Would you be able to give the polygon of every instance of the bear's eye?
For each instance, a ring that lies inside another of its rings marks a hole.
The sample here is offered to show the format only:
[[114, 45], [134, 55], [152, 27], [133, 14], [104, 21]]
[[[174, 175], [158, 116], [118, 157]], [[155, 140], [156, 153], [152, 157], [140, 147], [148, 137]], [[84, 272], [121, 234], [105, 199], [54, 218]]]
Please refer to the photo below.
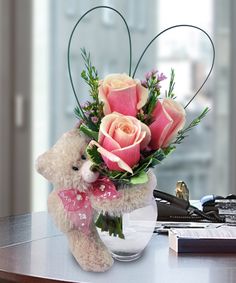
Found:
[[74, 171], [78, 171], [80, 169], [78, 167], [74, 166], [72, 166], [72, 168]]
[[86, 160], [86, 156], [83, 154], [81, 157], [82, 160]]

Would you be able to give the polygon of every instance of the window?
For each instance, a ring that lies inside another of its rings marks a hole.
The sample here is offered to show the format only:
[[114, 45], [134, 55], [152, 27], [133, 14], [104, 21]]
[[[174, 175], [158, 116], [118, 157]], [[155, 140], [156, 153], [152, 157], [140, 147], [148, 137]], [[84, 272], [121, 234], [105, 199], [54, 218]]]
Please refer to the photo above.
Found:
[[[213, 74], [194, 102], [187, 108], [189, 120], [197, 116], [206, 105], [212, 109], [203, 122], [192, 131], [190, 135], [171, 157], [156, 169], [159, 189], [169, 192], [174, 194], [175, 184], [180, 179], [185, 180], [190, 190], [190, 197], [198, 199], [205, 194], [216, 194], [225, 195], [233, 191], [229, 187], [229, 155], [230, 151], [229, 134], [229, 125], [230, 117], [229, 106], [231, 101], [229, 76], [230, 72], [230, 37], [236, 27], [230, 27], [230, 0], [196, 0], [192, 1], [184, 0], [175, 1], [167, 0], [151, 1], [150, 6], [142, 3], [139, 7], [135, 1], [127, 1], [123, 0], [118, 3], [107, 1], [98, 1], [97, 5], [111, 5], [123, 14], [131, 27], [137, 29], [133, 35], [133, 55], [134, 63], [138, 59], [142, 50], [153, 36], [168, 26], [183, 23], [194, 24], [206, 30], [213, 38], [217, 52], [216, 61]], [[43, 143], [44, 146], [55, 143], [56, 139], [65, 131], [73, 127], [77, 121], [70, 110], [75, 104], [66, 73], [65, 60], [68, 35], [77, 19], [69, 17], [74, 13], [74, 0], [68, 2], [69, 7], [61, 5], [62, 0], [57, 0], [51, 7], [42, 5], [34, 12], [39, 21], [44, 21], [38, 14], [46, 10], [49, 14], [49, 18], [42, 27], [45, 31], [50, 32], [51, 42], [54, 46], [43, 46], [44, 50], [51, 50], [51, 56], [44, 54], [45, 65], [43, 69], [35, 68], [35, 78], [39, 79], [43, 76], [49, 85], [45, 85], [44, 97], [46, 105], [44, 120], [40, 122], [45, 131], [35, 129], [34, 147], [36, 156]], [[140, 66], [137, 76], [145, 75], [140, 71], [148, 71], [155, 66], [169, 77], [171, 67], [175, 69], [176, 75], [176, 94], [184, 105], [198, 88], [209, 70], [212, 53], [210, 45], [206, 37], [198, 31], [185, 28], [172, 31], [160, 37], [153, 52], [148, 52]], [[120, 35], [116, 28], [117, 21], [113, 21], [112, 12], [108, 10], [100, 11], [102, 25], [95, 29], [88, 29], [93, 21], [84, 21], [84, 36], [91, 39], [93, 58], [100, 58], [96, 63], [102, 72], [118, 72], [127, 70], [128, 55], [123, 54], [120, 47]], [[79, 46], [79, 42], [73, 50], [73, 59], [75, 77], [75, 81], [80, 73], [81, 66]], [[107, 28], [113, 34], [105, 44], [97, 47], [96, 41]], [[40, 113], [34, 113], [35, 127], [39, 124]], [[35, 59], [43, 50], [35, 47]], [[41, 190], [40, 185], [37, 181], [34, 185], [34, 190]], [[105, 49], [112, 46], [107, 54], [110, 59], [105, 62], [106, 56]], [[84, 96], [85, 88], [79, 85], [79, 92]], [[37, 102], [39, 89], [35, 89], [34, 96]], [[94, 4], [88, 3], [86, 9], [92, 8]], [[52, 101], [52, 96], [55, 104], [47, 104], [46, 101]], [[85, 1], [76, 1], [79, 7]], [[35, 42], [44, 39], [35, 37]], [[50, 71], [44, 72], [49, 65]], [[91, 33], [86, 33], [86, 27]], [[58, 47], [55, 53], [55, 43]], [[141, 32], [146, 25], [145, 32]], [[34, 205], [37, 209], [41, 205]], [[62, 9], [67, 9], [66, 14]], [[146, 16], [142, 17], [144, 11]]]
[[[108, 9], [104, 9], [103, 12], [103, 21], [105, 25], [110, 26], [114, 24], [113, 17], [111, 16], [113, 16], [112, 12]], [[112, 4], [111, 2], [113, 1], [108, 0], [104, 0], [103, 3], [104, 6], [111, 6], [112, 8]]]
[[[218, 54], [216, 58], [216, 62], [213, 75], [199, 94], [195, 100], [188, 108], [188, 115], [195, 118], [207, 105], [211, 110], [203, 122], [195, 129], [191, 133], [189, 138], [187, 138], [174, 155], [163, 164], [158, 171], [160, 189], [167, 188], [173, 193], [175, 187], [175, 183], [178, 178], [186, 181], [189, 187], [192, 198], [198, 198], [206, 193], [225, 194], [229, 193], [228, 184], [228, 173], [229, 135], [228, 128], [223, 126], [229, 124], [229, 114], [228, 103], [230, 99], [228, 74], [229, 70], [229, 49], [224, 45], [224, 61], [223, 63], [220, 54], [222, 31], [224, 35], [224, 42], [229, 43], [229, 23], [224, 19], [229, 19], [229, 6], [219, 8], [221, 1], [214, 2], [211, 0], [203, 1], [190, 1], [181, 0], [177, 2], [160, 0], [159, 3], [159, 24], [161, 29], [174, 24], [185, 23], [196, 25], [204, 28], [211, 36], [214, 40]], [[185, 104], [201, 85], [210, 67], [212, 56], [212, 50], [209, 42], [203, 34], [194, 30], [184, 28], [172, 32], [163, 36], [159, 41], [158, 56], [161, 70], [168, 70], [172, 66], [176, 71], [176, 92]], [[217, 11], [217, 21], [213, 21], [214, 9]], [[184, 10], [178, 9], [178, 13], [173, 12], [182, 4], [185, 8]], [[225, 74], [220, 75], [222, 68], [224, 68]]]

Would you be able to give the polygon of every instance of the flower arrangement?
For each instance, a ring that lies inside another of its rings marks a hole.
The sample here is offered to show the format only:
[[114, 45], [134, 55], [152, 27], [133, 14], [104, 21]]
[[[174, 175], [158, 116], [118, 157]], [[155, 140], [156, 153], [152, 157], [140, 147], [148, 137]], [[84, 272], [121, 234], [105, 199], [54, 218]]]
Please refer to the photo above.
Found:
[[[147, 171], [158, 164], [177, 148], [175, 147], [181, 143], [191, 129], [200, 123], [210, 109], [206, 107], [201, 114], [192, 121], [189, 125], [185, 127], [186, 119], [186, 112], [184, 108], [178, 101], [174, 92], [175, 78], [175, 74], [173, 68], [171, 71], [168, 90], [166, 90], [163, 97], [161, 93], [161, 82], [168, 78], [163, 74], [154, 69], [146, 74], [144, 80], [135, 79], [125, 74], [109, 74], [104, 79], [100, 79], [96, 70], [91, 61], [90, 54], [85, 49], [81, 49], [81, 54], [85, 63], [85, 70], [82, 71], [81, 76], [88, 85], [90, 89], [90, 93], [91, 101], [87, 101], [82, 107], [79, 106], [75, 108], [75, 112], [80, 121], [80, 125], [79, 129], [91, 139], [87, 147], [87, 154], [92, 162], [92, 170], [99, 172], [101, 176], [104, 176], [116, 185], [121, 184], [129, 184], [134, 185], [147, 183], [148, 179]], [[101, 228], [111, 232], [109, 234], [118, 235], [122, 238], [120, 217], [112, 217], [101, 214], [96, 223]], [[113, 230], [110, 230], [109, 223], [112, 223]]]
[[[77, 127], [63, 134], [61, 138], [47, 151], [38, 157], [36, 164], [37, 171], [53, 184], [53, 189], [48, 198], [48, 209], [56, 225], [67, 237], [70, 250], [82, 269], [89, 271], [100, 272], [108, 270], [113, 265], [113, 258], [126, 261], [137, 259], [150, 240], [156, 223], [157, 213], [156, 204], [152, 194], [156, 184], [156, 177], [150, 169], [161, 163], [168, 155], [172, 153], [188, 134], [191, 129], [200, 123], [210, 109], [205, 108], [199, 116], [186, 126], [186, 108], [200, 91], [210, 75], [214, 65], [215, 53], [214, 45], [208, 34], [200, 28], [190, 25], [178, 25], [170, 27], [162, 31], [151, 40], [142, 53], [131, 76], [132, 56], [132, 43], [129, 28], [126, 21], [119, 11], [109, 6], [97, 6], [87, 11], [76, 23], [69, 38], [67, 57], [69, 77], [74, 95], [77, 102], [75, 113], [79, 120]], [[145, 53], [151, 44], [162, 34], [171, 29], [179, 27], [194, 28], [204, 33], [211, 42], [213, 53], [212, 65], [206, 78], [198, 90], [184, 107], [179, 103], [174, 92], [175, 80], [175, 72], [171, 70], [169, 81], [169, 86], [165, 92], [161, 92], [162, 81], [168, 79], [164, 74], [155, 70], [148, 72], [142, 80], [135, 78], [136, 71]], [[126, 26], [129, 42], [129, 74], [109, 74], [104, 78], [100, 78], [96, 69], [92, 63], [90, 55], [85, 49], [81, 49], [81, 54], [85, 64], [85, 68], [80, 75], [89, 86], [90, 98], [82, 107], [79, 101], [72, 78], [70, 63], [70, 47], [75, 30], [83, 18], [89, 13], [98, 9], [108, 9], [118, 14]]]

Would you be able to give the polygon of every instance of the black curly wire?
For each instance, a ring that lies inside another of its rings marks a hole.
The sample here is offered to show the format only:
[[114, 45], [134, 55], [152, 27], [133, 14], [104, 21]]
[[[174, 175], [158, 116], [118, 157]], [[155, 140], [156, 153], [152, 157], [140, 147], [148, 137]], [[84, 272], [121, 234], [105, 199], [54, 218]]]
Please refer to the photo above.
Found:
[[187, 27], [196, 29], [202, 32], [206, 35], [209, 40], [211, 44], [213, 53], [212, 57], [212, 61], [210, 69], [205, 79], [199, 88], [193, 96], [184, 107], [185, 108], [187, 108], [192, 101], [193, 101], [196, 96], [200, 91], [203, 87], [208, 79], [213, 69], [214, 64], [215, 60], [215, 47], [213, 42], [210, 36], [206, 31], [199, 27], [194, 25], [184, 24], [181, 24], [177, 25], [171, 26], [165, 29], [158, 34], [151, 40], [142, 53], [137, 63], [132, 76], [134, 78], [135, 75], [139, 65], [143, 57], [150, 46], [153, 42], [163, 34], [169, 30], [181, 27]]
[[70, 81], [75, 99], [76, 99], [78, 106], [81, 112], [84, 116], [85, 117], [84, 113], [79, 101], [75, 88], [73, 81], [71, 69], [70, 54], [71, 43], [73, 38], [74, 33], [79, 24], [86, 15], [95, 10], [102, 8], [109, 9], [117, 13], [122, 19], [126, 27], [128, 35], [129, 43], [129, 76], [131, 76], [132, 56], [132, 44], [130, 32], [128, 25], [125, 19], [121, 13], [115, 9], [111, 7], [107, 6], [97, 6], [87, 11], [86, 13], [81, 16], [74, 26], [70, 35], [68, 44], [67, 53], [67, 61], [69, 76]]
[[[129, 76], [131, 76], [132, 58], [132, 44], [130, 32], [128, 25], [125, 19], [121, 13], [114, 8], [113, 8], [109, 6], [97, 6], [89, 10], [79, 18], [79, 19], [74, 26], [70, 35], [68, 44], [67, 55], [67, 60], [69, 76], [70, 81], [75, 99], [76, 99], [78, 106], [81, 112], [85, 116], [84, 114], [77, 95], [73, 81], [71, 69], [70, 54], [71, 43], [73, 38], [74, 33], [79, 24], [86, 15], [93, 11], [101, 8], [104, 9], [109, 9], [117, 13], [122, 19], [125, 24], [127, 30], [129, 42]], [[205, 34], [211, 43], [213, 55], [212, 56], [212, 61], [210, 69], [205, 79], [199, 88], [196, 92], [184, 107], [186, 109], [189, 105], [204, 86], [212, 72], [214, 66], [215, 58], [215, 47], [213, 42], [210, 36], [206, 31], [199, 27], [194, 25], [184, 24], [179, 24], [177, 25], [171, 26], [165, 29], [155, 36], [148, 44], [142, 53], [136, 65], [133, 73], [132, 76], [134, 78], [140, 63], [143, 57], [150, 46], [153, 42], [163, 34], [168, 31], [175, 28], [185, 27], [197, 29]]]

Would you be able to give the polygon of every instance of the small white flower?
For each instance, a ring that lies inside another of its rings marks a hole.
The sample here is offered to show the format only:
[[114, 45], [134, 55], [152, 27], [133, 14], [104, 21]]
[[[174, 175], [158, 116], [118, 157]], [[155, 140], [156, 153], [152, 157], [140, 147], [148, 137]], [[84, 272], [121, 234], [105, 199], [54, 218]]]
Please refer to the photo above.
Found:
[[82, 200], [82, 197], [79, 193], [76, 197], [76, 198], [78, 201]]
[[80, 219], [86, 219], [87, 218], [86, 214], [82, 214], [80, 213], [79, 215]]
[[100, 185], [99, 189], [102, 191], [106, 190], [105, 189], [105, 185]]

